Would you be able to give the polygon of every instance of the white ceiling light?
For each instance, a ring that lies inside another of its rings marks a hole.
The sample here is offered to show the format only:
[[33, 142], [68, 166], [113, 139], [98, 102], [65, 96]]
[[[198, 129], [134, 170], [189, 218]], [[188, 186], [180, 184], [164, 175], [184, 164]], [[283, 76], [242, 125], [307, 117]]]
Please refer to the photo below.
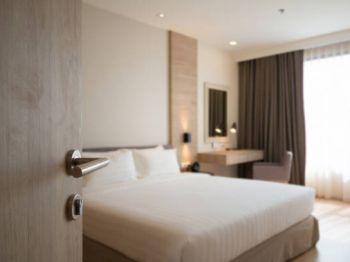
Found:
[[165, 14], [160, 12], [161, 13], [159, 13], [156, 15], [160, 18], [165, 18]]
[[231, 41], [230, 40], [229, 45], [234, 46], [238, 44], [236, 41]]

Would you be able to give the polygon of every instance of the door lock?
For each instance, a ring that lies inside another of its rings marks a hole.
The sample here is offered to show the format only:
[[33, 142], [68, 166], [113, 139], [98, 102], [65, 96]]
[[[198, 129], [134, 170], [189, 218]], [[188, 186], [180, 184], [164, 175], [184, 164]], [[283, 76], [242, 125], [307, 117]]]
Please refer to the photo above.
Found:
[[67, 208], [68, 218], [72, 220], [76, 220], [78, 217], [82, 215], [83, 211], [83, 200], [80, 194], [74, 194], [70, 196], [67, 202]]

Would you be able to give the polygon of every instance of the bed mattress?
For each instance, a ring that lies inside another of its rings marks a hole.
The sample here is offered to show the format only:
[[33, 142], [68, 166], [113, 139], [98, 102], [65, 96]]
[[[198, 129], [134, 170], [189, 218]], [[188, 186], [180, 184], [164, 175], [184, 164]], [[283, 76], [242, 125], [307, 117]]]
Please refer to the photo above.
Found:
[[209, 176], [208, 175], [184, 173], [180, 175], [172, 175], [114, 184], [97, 188], [84, 190], [84, 215], [83, 219], [84, 235], [113, 249], [136, 261], [194, 261], [230, 261], [266, 240], [310, 216], [313, 208], [314, 191], [310, 188], [259, 181]]

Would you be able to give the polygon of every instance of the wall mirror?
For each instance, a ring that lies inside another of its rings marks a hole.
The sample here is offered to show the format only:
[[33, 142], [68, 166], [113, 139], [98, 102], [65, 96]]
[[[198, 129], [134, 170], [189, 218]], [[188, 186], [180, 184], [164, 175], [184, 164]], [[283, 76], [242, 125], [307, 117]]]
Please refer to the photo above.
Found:
[[205, 101], [204, 103], [205, 107], [204, 110], [205, 114], [204, 119], [205, 142], [209, 143], [214, 142], [228, 142], [228, 138], [227, 121], [228, 123], [227, 114], [227, 108], [228, 90], [226, 87], [214, 84], [209, 83], [205, 83], [205, 93], [204, 97]]

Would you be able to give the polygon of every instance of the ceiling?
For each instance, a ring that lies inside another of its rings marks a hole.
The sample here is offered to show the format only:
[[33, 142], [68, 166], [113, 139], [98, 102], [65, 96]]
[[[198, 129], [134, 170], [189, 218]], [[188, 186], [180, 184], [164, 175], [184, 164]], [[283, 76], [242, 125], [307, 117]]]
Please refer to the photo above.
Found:
[[[83, 1], [95, 6], [154, 26], [179, 32], [199, 39], [209, 45], [237, 52], [269, 48], [290, 42], [343, 30], [350, 28], [350, 0], [85, 0]], [[227, 43], [232, 40], [237, 41], [238, 46], [231, 46]], [[165, 14], [165, 18], [161, 19], [156, 15], [161, 12]], [[282, 8], [286, 9], [282, 15], [278, 10]]]

